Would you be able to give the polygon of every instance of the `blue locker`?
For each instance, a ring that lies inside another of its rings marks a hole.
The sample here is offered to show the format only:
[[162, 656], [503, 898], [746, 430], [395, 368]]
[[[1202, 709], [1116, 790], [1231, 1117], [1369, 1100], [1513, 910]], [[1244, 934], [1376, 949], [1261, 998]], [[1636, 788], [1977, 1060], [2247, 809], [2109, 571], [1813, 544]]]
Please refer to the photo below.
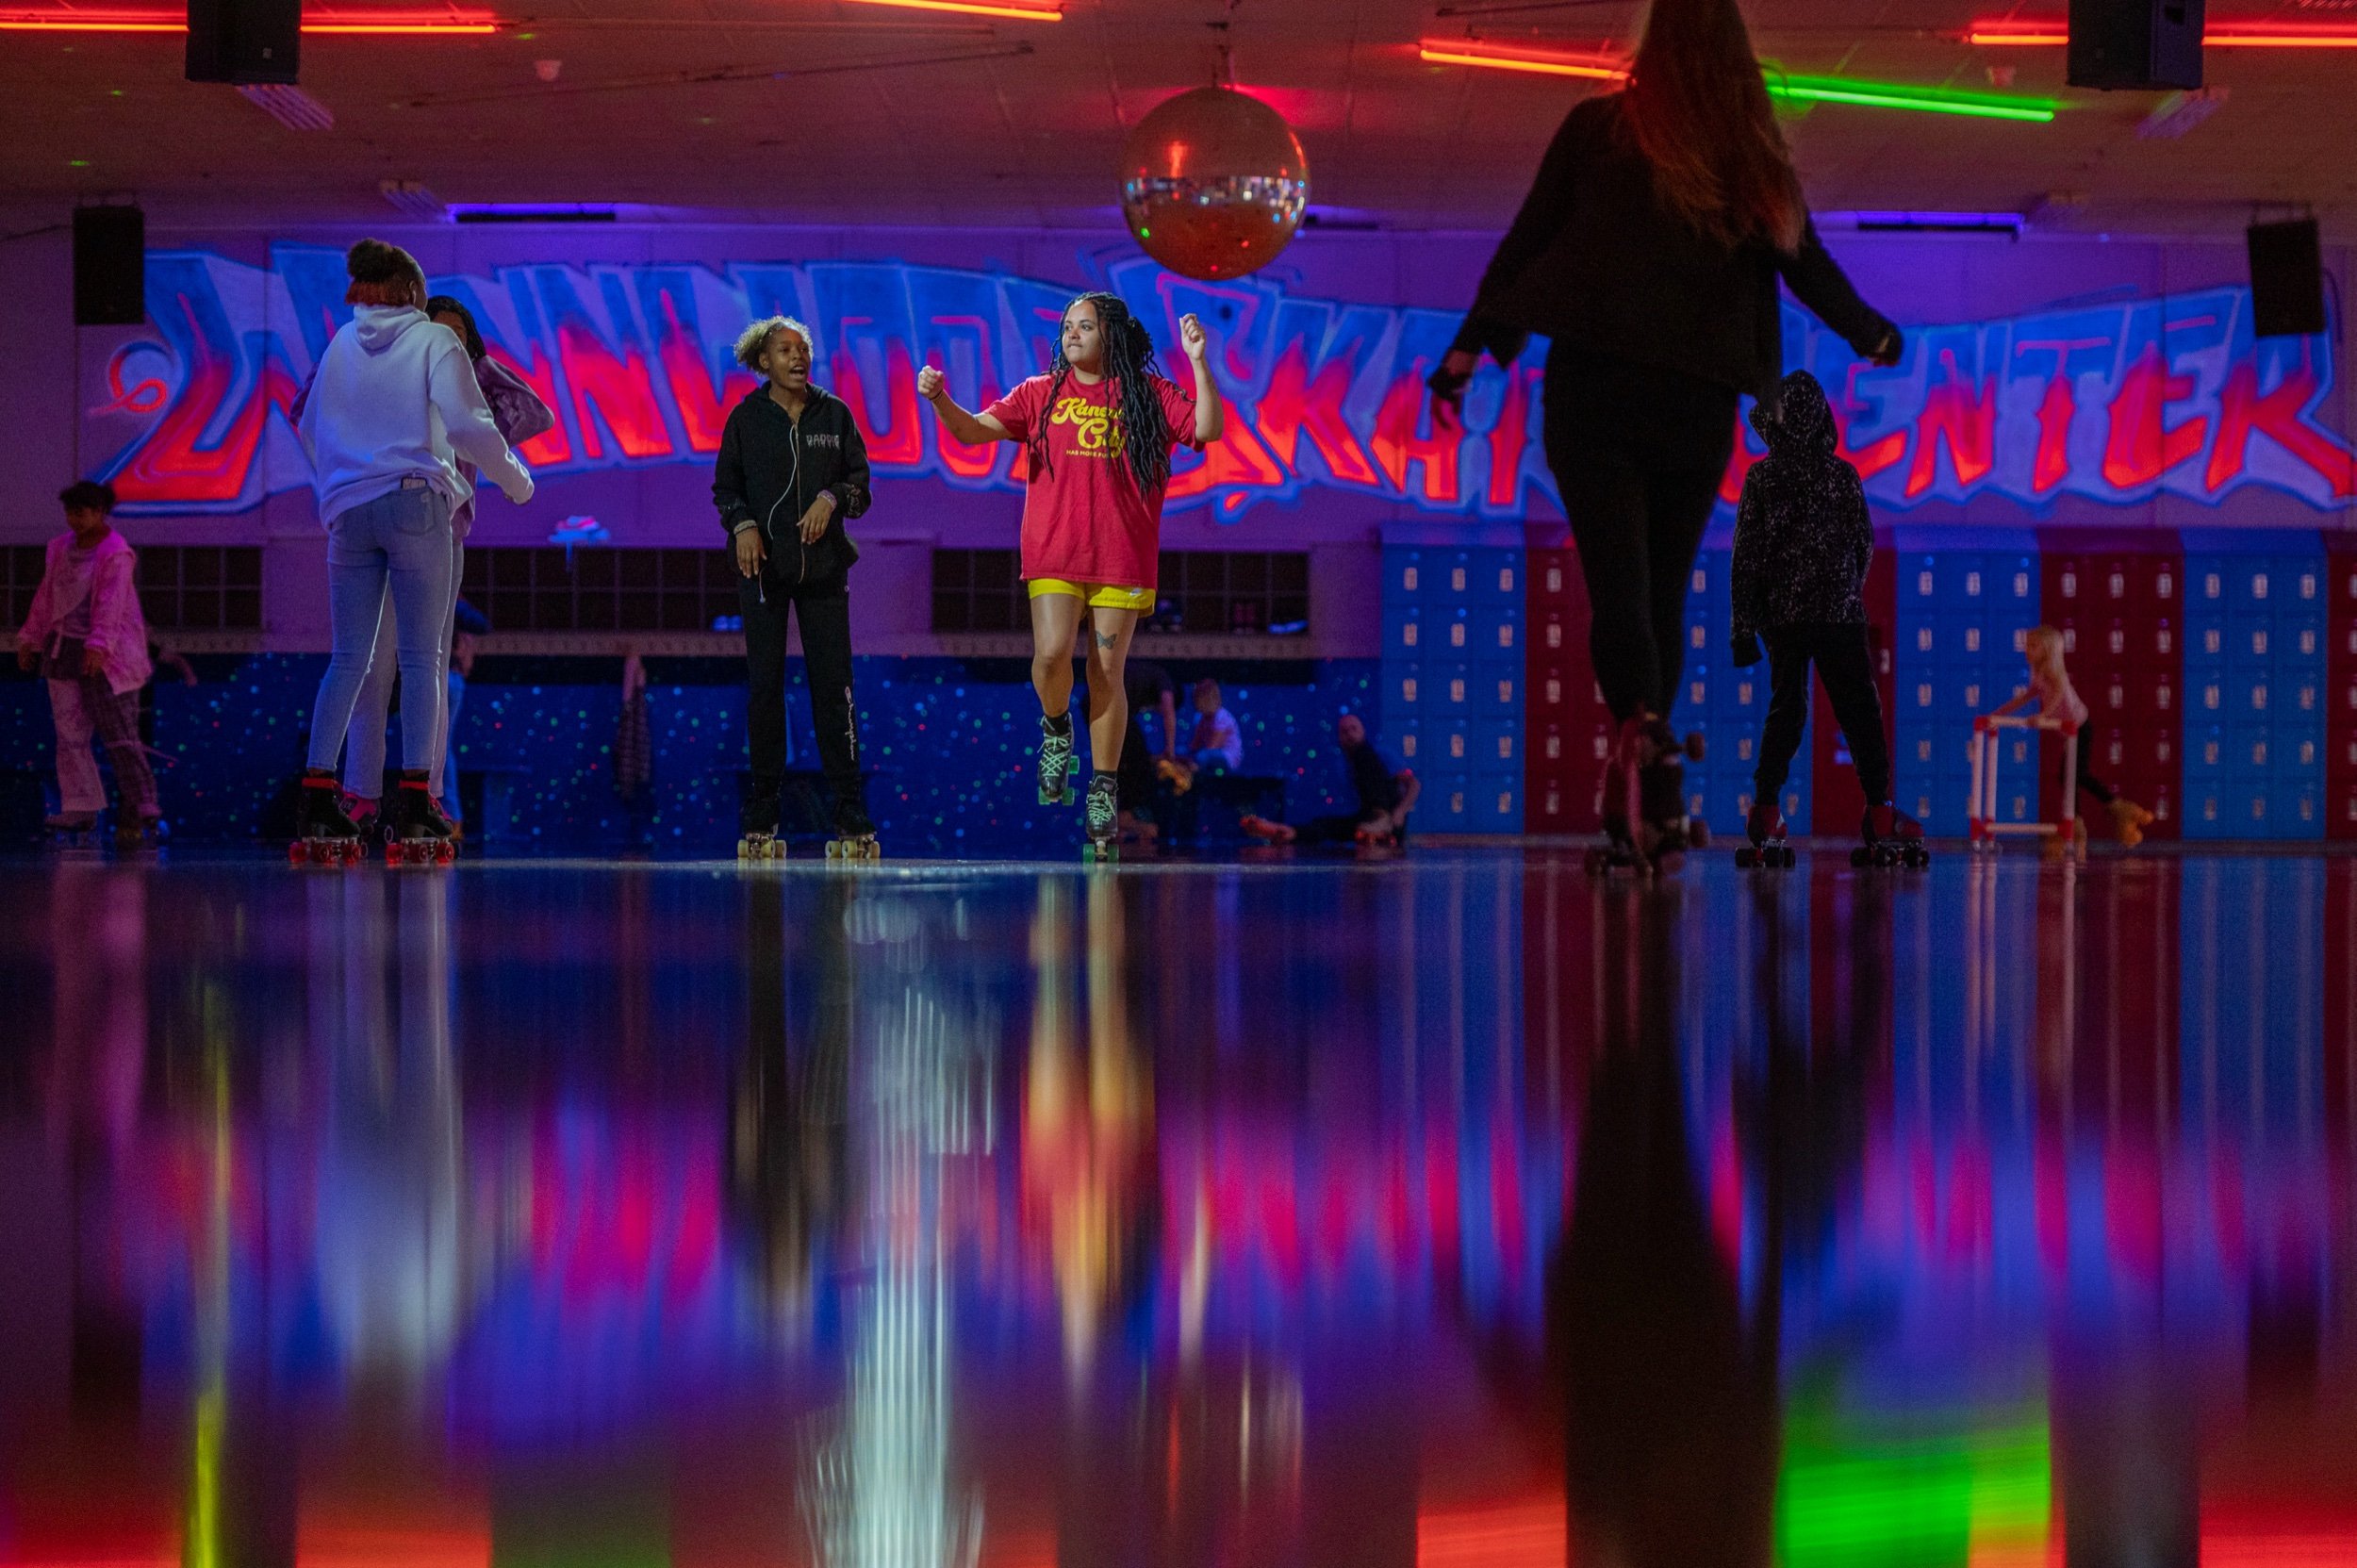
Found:
[[1381, 609], [1383, 633], [1382, 656], [1387, 660], [1396, 659], [1416, 660], [1426, 656], [1429, 651], [1426, 645], [1426, 631], [1423, 607], [1417, 603], [1386, 597]]
[[1384, 576], [1383, 596], [1385, 603], [1422, 603], [1426, 597], [1426, 580], [1429, 574], [1426, 557], [1429, 553], [1419, 547], [1385, 546], [1382, 552]]
[[1511, 775], [1519, 779], [1523, 766], [1521, 725], [1517, 720], [1476, 719], [1467, 726], [1466, 751], [1467, 766], [1474, 771], [1497, 776]]
[[1491, 547], [1471, 552], [1474, 578], [1471, 587], [1471, 596], [1475, 602], [1496, 608], [1510, 608], [1519, 613], [1524, 602], [1523, 553], [1509, 548]]
[[1379, 742], [1389, 749], [1403, 767], [1421, 772], [1426, 765], [1424, 727], [1421, 720], [1412, 718], [1395, 719], [1386, 721]]
[[1423, 790], [1410, 824], [1434, 832], [1464, 833], [1473, 831], [1473, 796], [1471, 776], [1460, 771], [1437, 770], [1423, 778]]
[[1470, 707], [1475, 714], [1493, 719], [1519, 720], [1523, 712], [1522, 692], [1523, 666], [1486, 658], [1471, 667], [1472, 692]]
[[1524, 828], [1522, 781], [1518, 775], [1510, 779], [1503, 777], [1475, 780], [1470, 793], [1469, 813], [1472, 831], [1484, 834], [1520, 834]]

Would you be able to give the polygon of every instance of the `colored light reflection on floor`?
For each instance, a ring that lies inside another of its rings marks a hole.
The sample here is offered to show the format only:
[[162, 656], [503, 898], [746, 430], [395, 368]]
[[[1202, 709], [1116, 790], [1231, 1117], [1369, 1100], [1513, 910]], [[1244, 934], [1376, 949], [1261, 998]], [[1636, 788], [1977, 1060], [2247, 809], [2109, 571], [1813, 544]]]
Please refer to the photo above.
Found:
[[2357, 1346], [2336, 1326], [2357, 1271], [2349, 1171], [2357, 1125], [2357, 860], [2188, 856], [2066, 867], [1949, 857], [1921, 877], [1858, 875], [1836, 853], [1766, 879], [1710, 856], [1656, 888], [1591, 883], [1568, 858], [1418, 852], [1403, 859], [1157, 867], [1081, 878], [1066, 867], [464, 866], [449, 875], [300, 875], [258, 863], [0, 863], [0, 1003], [18, 1033], [0, 1095], [0, 1322], [50, 1327], [0, 1334], [0, 1568], [271, 1562], [311, 1568], [738, 1568], [779, 1560], [992, 1568], [1153, 1560], [1519, 1568], [1773, 1561], [1794, 1568], [2047, 1568], [2061, 1557], [2255, 1567], [2347, 1561], [2357, 1534]]

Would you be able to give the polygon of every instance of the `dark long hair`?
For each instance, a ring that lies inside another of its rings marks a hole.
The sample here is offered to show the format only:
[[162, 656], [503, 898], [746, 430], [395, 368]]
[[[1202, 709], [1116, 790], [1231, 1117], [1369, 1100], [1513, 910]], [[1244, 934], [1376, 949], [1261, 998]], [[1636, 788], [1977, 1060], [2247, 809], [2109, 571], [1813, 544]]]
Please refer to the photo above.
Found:
[[[1150, 335], [1120, 298], [1109, 292], [1092, 291], [1080, 295], [1066, 308], [1066, 316], [1074, 305], [1087, 303], [1095, 305], [1104, 343], [1103, 373], [1113, 384], [1123, 430], [1124, 455], [1142, 494], [1151, 496], [1166, 486], [1171, 472], [1171, 433], [1163, 405], [1152, 383], [1162, 374]], [[1072, 368], [1063, 356], [1061, 323], [1047, 411], [1051, 414]], [[1042, 415], [1031, 439], [1033, 470], [1051, 471], [1047, 454], [1046, 414]]]
[[446, 314], [456, 315], [464, 325], [460, 334], [470, 362], [483, 359], [487, 350], [470, 308], [454, 297], [438, 294], [428, 299], [425, 305], [425, 313], [429, 319]]
[[1798, 250], [1806, 219], [1805, 206], [1737, 0], [1654, 0], [1623, 105], [1630, 131], [1653, 171], [1656, 190], [1664, 204], [1702, 235], [1731, 246], [1757, 240], [1788, 254]]

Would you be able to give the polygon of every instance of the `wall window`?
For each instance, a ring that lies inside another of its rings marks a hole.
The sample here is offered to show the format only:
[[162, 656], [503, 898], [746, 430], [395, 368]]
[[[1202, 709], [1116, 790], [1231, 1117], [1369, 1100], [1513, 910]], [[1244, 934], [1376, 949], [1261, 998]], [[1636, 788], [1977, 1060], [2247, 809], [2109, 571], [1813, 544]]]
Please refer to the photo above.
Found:
[[[1305, 552], [1163, 552], [1158, 567], [1158, 607], [1147, 629], [1202, 635], [1303, 635], [1309, 631], [1309, 557]], [[1028, 630], [1030, 619], [1017, 551], [937, 549], [932, 553], [932, 629], [939, 634]]]
[[738, 577], [731, 553], [721, 549], [582, 547], [568, 552], [560, 548], [482, 547], [467, 551], [461, 595], [487, 618], [494, 632], [645, 632], [695, 633], [739, 630]]
[[260, 631], [263, 627], [261, 548], [257, 546], [145, 546], [138, 547], [138, 586], [142, 609], [149, 627], [158, 631]]

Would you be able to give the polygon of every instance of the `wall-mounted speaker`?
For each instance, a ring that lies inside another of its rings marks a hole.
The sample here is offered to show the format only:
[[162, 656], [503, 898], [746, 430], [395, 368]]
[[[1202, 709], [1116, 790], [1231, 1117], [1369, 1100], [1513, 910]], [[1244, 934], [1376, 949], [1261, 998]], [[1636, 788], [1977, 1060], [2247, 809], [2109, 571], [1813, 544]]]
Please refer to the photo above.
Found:
[[2251, 225], [2246, 232], [2255, 335], [2262, 338], [2305, 336], [2326, 332], [2327, 324], [2319, 236], [2317, 222], [2313, 218]]
[[2102, 90], [2194, 90], [2202, 86], [2203, 0], [2069, 0], [2067, 72], [2069, 86]]
[[135, 205], [77, 207], [74, 214], [74, 305], [75, 325], [139, 325], [146, 321], [144, 290], [144, 212]]
[[294, 84], [299, 77], [300, 0], [189, 0], [185, 76], [190, 81], [243, 84]]

